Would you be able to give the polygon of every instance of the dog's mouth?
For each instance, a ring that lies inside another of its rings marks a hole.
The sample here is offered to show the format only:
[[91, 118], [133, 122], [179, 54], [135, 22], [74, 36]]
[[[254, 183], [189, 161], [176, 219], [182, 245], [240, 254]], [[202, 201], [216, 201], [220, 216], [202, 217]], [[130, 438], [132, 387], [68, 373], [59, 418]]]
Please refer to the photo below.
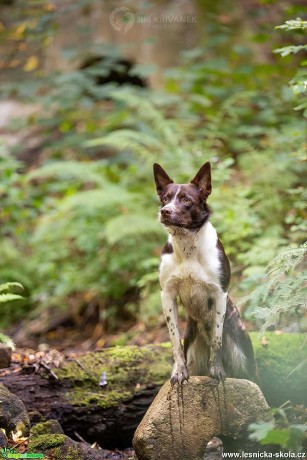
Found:
[[160, 222], [167, 227], [184, 227], [185, 225], [183, 222], [173, 218], [160, 216]]
[[197, 231], [202, 226], [204, 222], [199, 223], [198, 221], [192, 222], [193, 221], [186, 222], [182, 220], [177, 219], [173, 217], [165, 216], [160, 215], [160, 221], [165, 227], [172, 228], [178, 228], [187, 230], [192, 231]]

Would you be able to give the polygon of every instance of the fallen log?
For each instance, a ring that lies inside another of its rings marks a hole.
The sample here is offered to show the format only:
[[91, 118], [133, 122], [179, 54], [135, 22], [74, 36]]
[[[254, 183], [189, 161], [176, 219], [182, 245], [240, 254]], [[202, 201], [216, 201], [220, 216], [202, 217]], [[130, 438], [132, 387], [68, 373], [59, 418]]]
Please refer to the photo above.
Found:
[[[37, 421], [41, 416], [45, 419], [58, 419], [65, 433], [75, 439], [77, 434], [89, 442], [97, 442], [105, 448], [120, 448], [130, 446], [134, 432], [152, 401], [162, 385], [169, 376], [171, 369], [171, 351], [168, 347], [158, 346], [141, 348], [131, 346], [129, 347], [117, 347], [86, 354], [75, 359], [59, 359], [54, 357], [48, 361], [48, 355], [41, 361], [31, 365], [3, 370], [0, 374], [0, 382], [23, 401], [32, 419]], [[62, 361], [57, 367], [52, 363]]]

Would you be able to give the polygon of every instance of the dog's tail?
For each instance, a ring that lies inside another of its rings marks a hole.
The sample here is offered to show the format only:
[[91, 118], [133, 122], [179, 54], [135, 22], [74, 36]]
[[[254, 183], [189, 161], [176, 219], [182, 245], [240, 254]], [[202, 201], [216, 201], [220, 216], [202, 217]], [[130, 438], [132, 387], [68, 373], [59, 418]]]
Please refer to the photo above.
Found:
[[238, 310], [228, 296], [227, 299], [227, 304], [226, 313], [224, 321], [223, 334], [223, 344], [222, 359], [225, 371], [227, 376], [235, 378], [245, 378], [257, 382], [256, 365], [254, 357], [254, 353], [252, 343], [249, 334], [248, 334], [242, 321]]

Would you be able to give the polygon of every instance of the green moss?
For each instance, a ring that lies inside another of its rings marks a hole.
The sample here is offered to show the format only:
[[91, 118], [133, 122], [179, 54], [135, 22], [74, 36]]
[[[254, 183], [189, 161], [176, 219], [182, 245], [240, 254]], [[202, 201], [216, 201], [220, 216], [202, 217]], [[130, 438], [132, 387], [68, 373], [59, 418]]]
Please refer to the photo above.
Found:
[[57, 420], [52, 419], [45, 422], [42, 422], [38, 423], [31, 428], [31, 435], [34, 436], [42, 435], [47, 434], [63, 434], [63, 431], [61, 426]]
[[79, 460], [80, 456], [78, 449], [71, 446], [70, 446], [65, 453], [65, 460]]
[[68, 393], [67, 396], [71, 403], [75, 405], [86, 406], [92, 405], [98, 406], [102, 408], [106, 408], [116, 406], [119, 402], [131, 398], [131, 392], [127, 391], [117, 392], [119, 391], [107, 391], [103, 393], [101, 392], [88, 391], [80, 389], [75, 391], [74, 393]]
[[294, 404], [307, 404], [306, 379], [307, 368], [306, 351], [306, 338], [300, 334], [287, 333], [277, 334], [273, 332], [266, 332], [265, 335], [268, 343], [266, 347], [261, 344], [261, 334], [257, 333], [251, 333], [258, 369], [260, 386], [268, 402], [272, 406], [278, 406], [289, 399]]
[[55, 449], [54, 448], [53, 454], [53, 458], [56, 460], [64, 460], [62, 459], [69, 460], [80, 460], [80, 453], [76, 447], [72, 446], [67, 447], [63, 446], [62, 446]]
[[[111, 407], [116, 405], [122, 401], [130, 398], [136, 393], [149, 384], [162, 385], [171, 373], [171, 350], [164, 347], [146, 347], [128, 346], [126, 347], [114, 347], [97, 352], [87, 354], [79, 358], [78, 361], [69, 361], [61, 368], [54, 370], [60, 380], [69, 382], [69, 388], [66, 395], [71, 404], [85, 406], [94, 404], [103, 408]], [[100, 376], [105, 371], [107, 375], [107, 386], [100, 389], [99, 382]]]
[[29, 451], [31, 452], [35, 452], [45, 451], [62, 445], [65, 441], [66, 437], [65, 435], [55, 434], [43, 434], [45, 435], [34, 436], [29, 439]]
[[[61, 380], [68, 383], [67, 397], [71, 404], [84, 406], [96, 405], [103, 408], [112, 407], [130, 398], [149, 384], [161, 385], [170, 377], [172, 362], [171, 344], [167, 343], [160, 346], [150, 346], [141, 348], [136, 346], [115, 347], [87, 354], [79, 358], [79, 364], [75, 361], [69, 361], [61, 368], [53, 370]], [[265, 333], [268, 343], [267, 347], [261, 346], [261, 335], [257, 333], [251, 333], [257, 361], [260, 380], [260, 386], [269, 404], [275, 406], [279, 405], [289, 399], [294, 403], [306, 403], [305, 380], [306, 369], [303, 365], [306, 353], [302, 346], [304, 340], [300, 334], [285, 334]], [[99, 388], [99, 380], [102, 372], [106, 372], [108, 384], [103, 388]]]

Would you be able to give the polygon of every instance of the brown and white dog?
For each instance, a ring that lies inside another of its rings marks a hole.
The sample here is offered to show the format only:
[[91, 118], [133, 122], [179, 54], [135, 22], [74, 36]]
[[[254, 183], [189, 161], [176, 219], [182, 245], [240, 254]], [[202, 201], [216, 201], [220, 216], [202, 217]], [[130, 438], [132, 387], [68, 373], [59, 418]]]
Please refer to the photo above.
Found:
[[[212, 190], [210, 162], [206, 162], [189, 184], [175, 184], [159, 164], [154, 164], [154, 174], [157, 191], [161, 204], [159, 216], [169, 235], [168, 241], [163, 249], [160, 268], [160, 279], [162, 303], [173, 348], [174, 365], [171, 377], [171, 384], [182, 383], [188, 379], [189, 375], [208, 375], [217, 380], [223, 380], [227, 377], [255, 379], [255, 365], [252, 344], [242, 322], [238, 311], [228, 296], [227, 291], [230, 279], [230, 265], [222, 244], [219, 240], [215, 229], [209, 220], [210, 211], [206, 202]], [[177, 304], [178, 296], [188, 315], [187, 325], [183, 348], [181, 343], [178, 325]]]

